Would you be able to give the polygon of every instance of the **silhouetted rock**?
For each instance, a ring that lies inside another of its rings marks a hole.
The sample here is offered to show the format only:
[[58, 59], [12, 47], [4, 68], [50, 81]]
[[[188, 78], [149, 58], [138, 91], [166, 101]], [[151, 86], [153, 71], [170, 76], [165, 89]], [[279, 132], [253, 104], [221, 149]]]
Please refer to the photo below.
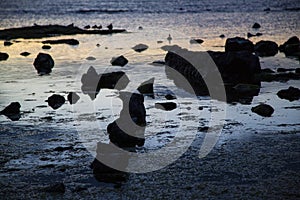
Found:
[[272, 56], [276, 55], [278, 52], [278, 46], [275, 42], [271, 41], [259, 41], [259, 42], [255, 44], [254, 49], [255, 53], [259, 56], [261, 57]]
[[264, 35], [263, 34], [259, 32], [255, 34], [257, 37]]
[[285, 43], [279, 46], [279, 50], [282, 52], [284, 52], [286, 56], [294, 56], [299, 58], [300, 54], [300, 41], [298, 37], [296, 36], [292, 36], [294, 37], [289, 38]]
[[137, 52], [142, 52], [148, 49], [150, 47], [144, 44], [139, 44], [137, 45], [132, 48], [132, 49]]
[[11, 46], [13, 43], [9, 41], [4, 41], [4, 46]]
[[19, 120], [21, 116], [20, 114], [20, 110], [21, 106], [19, 102], [13, 102], [11, 103], [1, 111], [0, 110], [0, 114], [4, 115], [13, 121], [15, 121]]
[[249, 32], [247, 34], [247, 38], [250, 38], [255, 36], [257, 36]]
[[45, 192], [56, 193], [65, 193], [65, 187], [64, 183], [56, 183], [56, 184], [49, 186], [45, 188], [44, 189]]
[[[128, 173], [125, 172], [128, 165], [128, 161], [129, 157], [127, 152], [125, 151], [121, 152], [116, 149], [113, 144], [107, 144], [99, 142], [97, 145], [96, 156], [90, 167], [93, 169], [93, 173], [95, 178], [100, 182], [114, 183], [118, 183], [126, 181], [128, 177]], [[114, 167], [109, 167], [112, 166]]]
[[92, 100], [94, 100], [99, 92], [101, 88], [114, 89], [121, 90], [125, 88], [129, 84], [129, 80], [127, 76], [124, 72], [121, 71], [103, 74], [98, 74], [95, 69], [95, 68], [91, 66], [88, 70], [87, 73], [83, 74], [81, 80], [82, 84], [81, 88], [84, 94], [88, 94]]
[[251, 111], [255, 113], [264, 117], [272, 117], [270, 116], [274, 113], [274, 109], [269, 105], [265, 104], [261, 104], [257, 106], [251, 108]]
[[111, 63], [113, 66], [121, 66], [121, 67], [125, 66], [128, 62], [128, 60], [122, 55], [116, 58], [112, 58]]
[[144, 99], [143, 95], [135, 93], [125, 92], [120, 92], [120, 97], [123, 102], [123, 107], [120, 114], [120, 118], [119, 118], [112, 123], [108, 125], [107, 130], [111, 142], [120, 147], [128, 147], [143, 146], [145, 141], [144, 135], [146, 123], [146, 110], [144, 104]]
[[254, 23], [252, 27], [252, 28], [257, 29], [261, 28], [261, 25], [258, 23]]
[[173, 102], [163, 102], [161, 103], [155, 103], [155, 108], [167, 111], [169, 111], [173, 110], [177, 108], [177, 104]]
[[167, 64], [164, 62], [166, 61], [161, 61], [157, 60], [159, 61], [154, 61], [153, 60], [152, 65], [157, 65], [158, 66]]
[[30, 55], [30, 53], [28, 52], [23, 52], [19, 54], [23, 56], [26, 57]]
[[67, 98], [71, 105], [72, 104], [76, 104], [80, 98], [78, 94], [74, 92], [70, 92], [67, 97]]
[[278, 67], [277, 72], [282, 73], [286, 72], [295, 71], [295, 69], [279, 68]]
[[42, 49], [47, 50], [51, 49], [51, 46], [49, 45], [44, 45], [43, 44]]
[[252, 52], [254, 51], [254, 46], [252, 42], [251, 41], [244, 38], [238, 37], [234, 37], [236, 38], [229, 38], [226, 40], [225, 47], [225, 52], [236, 51], [242, 51], [244, 50]]
[[90, 56], [85, 59], [91, 61], [97, 60], [96, 59], [96, 58], [91, 56]]
[[142, 94], [149, 96], [153, 98], [154, 98], [154, 89], [153, 91], [154, 78], [152, 78], [144, 82], [139, 86], [137, 90]]
[[35, 60], [33, 64], [38, 73], [38, 74], [42, 75], [51, 73], [52, 69], [54, 66], [54, 61], [50, 55], [48, 54], [43, 53], [39, 53]]
[[9, 57], [10, 56], [6, 53], [4, 53], [0, 52], [0, 61], [3, 61], [8, 59]]
[[85, 27], [84, 25], [84, 29], [90, 29], [92, 27], [90, 25], [86, 25]]
[[271, 9], [269, 8], [265, 8], [264, 11], [267, 12], [271, 11]]
[[48, 98], [49, 99], [45, 101], [49, 103], [47, 104], [55, 110], [61, 107], [65, 102], [65, 98], [63, 96], [55, 94], [54, 94]]
[[54, 36], [65, 35], [86, 34], [97, 34], [104, 35], [116, 33], [121, 33], [127, 31], [123, 29], [115, 29], [113, 30], [112, 28], [108, 30], [86, 30], [70, 25], [66, 26], [58, 25], [35, 25], [33, 26], [28, 27], [12, 28], [8, 29], [0, 30], [0, 39], [4, 40], [8, 40], [20, 38], [29, 39], [48, 37]]
[[226, 35], [222, 34], [218, 37], [223, 38], [225, 38], [225, 36]]
[[167, 94], [166, 96], [165, 94], [165, 98], [168, 100], [172, 100], [177, 99], [176, 96], [175, 96], [171, 94]]
[[264, 68], [266, 69], [262, 69], [261, 72], [262, 73], [275, 73], [275, 71], [273, 71], [273, 70], [269, 68]]
[[299, 100], [300, 98], [300, 89], [292, 87], [287, 88], [289, 89], [284, 90], [280, 90], [277, 94], [277, 96], [281, 98], [282, 99], [286, 99], [290, 101]]
[[57, 40], [46, 40], [41, 43], [46, 44], [62, 44], [75, 45], [79, 45], [79, 41], [75, 39], [59, 39]]
[[205, 40], [199, 39], [191, 39], [190, 42], [190, 44], [202, 44], [204, 41]]

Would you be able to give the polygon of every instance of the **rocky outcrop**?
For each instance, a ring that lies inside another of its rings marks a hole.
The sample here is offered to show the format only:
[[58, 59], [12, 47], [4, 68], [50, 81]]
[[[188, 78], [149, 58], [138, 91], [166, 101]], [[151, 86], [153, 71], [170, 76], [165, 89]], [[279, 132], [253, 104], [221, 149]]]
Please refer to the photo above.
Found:
[[94, 100], [102, 88], [113, 89], [121, 90], [125, 88], [129, 84], [129, 80], [125, 72], [120, 71], [102, 74], [98, 74], [95, 69], [95, 68], [91, 66], [88, 70], [87, 73], [83, 74], [81, 80], [82, 84], [81, 89], [84, 94], [88, 94], [92, 100]]
[[11, 103], [1, 111], [0, 110], [0, 114], [4, 115], [13, 121], [15, 121], [19, 120], [21, 116], [20, 114], [20, 110], [21, 106], [19, 102], [13, 102]]
[[294, 56], [299, 58], [300, 54], [300, 41], [298, 37], [296, 36], [292, 36], [294, 37], [289, 38], [285, 43], [279, 46], [279, 50], [285, 54], [287, 56]]
[[259, 41], [259, 42], [255, 44], [254, 49], [254, 50], [256, 54], [257, 55], [261, 57], [274, 56], [278, 53], [278, 46], [275, 42], [271, 41]]
[[142, 94], [147, 95], [145, 96], [149, 96], [153, 98], [154, 98], [154, 91], [153, 86], [155, 78], [152, 78], [144, 82], [139, 86], [137, 90]]
[[58, 40], [46, 40], [41, 43], [46, 44], [62, 44], [75, 45], [79, 45], [79, 41], [75, 39], [60, 39]]
[[146, 123], [146, 110], [144, 104], [144, 99], [143, 95], [135, 93], [125, 92], [121, 92], [120, 97], [123, 102], [123, 107], [120, 114], [120, 117], [112, 123], [108, 125], [107, 130], [111, 142], [120, 147], [128, 147], [143, 146], [145, 141], [144, 135]]
[[63, 96], [55, 94], [53, 94], [53, 95], [49, 97], [46, 101], [47, 103], [48, 101], [48, 105], [55, 110], [61, 107], [65, 102], [65, 98]]
[[125, 66], [128, 62], [128, 61], [122, 54], [121, 56], [114, 58], [116, 57], [112, 58], [112, 59], [110, 63], [114, 66], [121, 66], [121, 67]]
[[291, 101], [299, 100], [300, 98], [300, 89], [293, 87], [289, 87], [288, 89], [284, 90], [280, 90], [277, 94], [278, 97], [282, 99], [285, 99]]
[[254, 50], [254, 45], [251, 41], [244, 38], [238, 37], [234, 37], [236, 38], [229, 38], [226, 40], [225, 47], [225, 52], [236, 51], [248, 51], [253, 52]]
[[4, 53], [0, 52], [0, 61], [4, 61], [8, 59], [9, 57], [10, 56], [6, 53]]
[[42, 75], [51, 73], [52, 69], [54, 66], [54, 61], [50, 55], [48, 54], [43, 53], [39, 53], [35, 60], [33, 64], [38, 73], [38, 74]]
[[272, 117], [270, 116], [274, 113], [274, 109], [269, 105], [265, 104], [260, 104], [260, 105], [253, 107], [252, 107], [251, 111], [261, 116], [266, 117]]

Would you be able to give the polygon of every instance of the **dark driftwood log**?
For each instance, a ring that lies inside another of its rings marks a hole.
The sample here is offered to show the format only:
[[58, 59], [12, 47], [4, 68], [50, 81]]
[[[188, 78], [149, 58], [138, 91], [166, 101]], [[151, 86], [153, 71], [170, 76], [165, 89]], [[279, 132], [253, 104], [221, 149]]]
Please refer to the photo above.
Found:
[[39, 38], [56, 36], [65, 35], [86, 34], [99, 34], [104, 35], [108, 34], [121, 33], [127, 31], [124, 29], [102, 30], [87, 30], [81, 29], [77, 27], [69, 25], [70, 26], [54, 25], [47, 25], [39, 26], [41, 25], [37, 25], [29, 27], [12, 28], [8, 29], [0, 30], [0, 39], [3, 40], [18, 39], [16, 38], [32, 39]]

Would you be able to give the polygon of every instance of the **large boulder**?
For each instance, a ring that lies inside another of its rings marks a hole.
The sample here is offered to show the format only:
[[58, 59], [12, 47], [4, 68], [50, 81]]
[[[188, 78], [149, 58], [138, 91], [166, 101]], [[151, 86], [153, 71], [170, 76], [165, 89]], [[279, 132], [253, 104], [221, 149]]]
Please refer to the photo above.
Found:
[[259, 56], [261, 57], [272, 56], [276, 55], [278, 52], [278, 46], [275, 42], [271, 41], [259, 41], [259, 42], [255, 44], [254, 49], [255, 53]]
[[49, 97], [46, 101], [47, 103], [48, 101], [48, 105], [55, 110], [61, 107], [65, 102], [65, 98], [63, 96], [55, 94], [53, 94], [53, 95]]
[[100, 89], [104, 88], [109, 89], [115, 89], [120, 90], [125, 89], [129, 82], [129, 79], [125, 73], [121, 71], [102, 74], [98, 74], [95, 69], [95, 68], [91, 66], [88, 70], [87, 73], [83, 74], [81, 80], [82, 84], [81, 88], [83, 93], [89, 95], [92, 100], [94, 100], [98, 94], [100, 90]]
[[50, 55], [45, 53], [39, 53], [35, 60], [33, 64], [38, 73], [38, 74], [42, 75], [51, 73], [52, 69], [54, 66], [54, 61]]
[[277, 94], [278, 97], [282, 99], [286, 99], [290, 101], [292, 101], [300, 99], [300, 89], [292, 87], [287, 88], [289, 89], [284, 90], [280, 90]]
[[0, 61], [3, 61], [8, 59], [9, 57], [10, 56], [6, 53], [4, 53], [0, 52]]
[[270, 116], [274, 113], [274, 109], [269, 105], [265, 104], [261, 104], [257, 106], [251, 108], [251, 111], [261, 116], [266, 117], [272, 117]]
[[125, 92], [121, 92], [120, 97], [123, 102], [123, 107], [120, 114], [120, 117], [112, 123], [108, 125], [107, 130], [111, 142], [120, 147], [128, 147], [143, 146], [145, 141], [144, 135], [146, 123], [146, 110], [144, 104], [144, 99], [143, 95], [135, 93]]
[[299, 57], [300, 55], [300, 41], [298, 37], [296, 36], [292, 36], [294, 37], [289, 38], [285, 43], [279, 46], [279, 50], [282, 52], [284, 52], [286, 56], [294, 56]]
[[11, 103], [1, 111], [0, 110], [0, 114], [4, 115], [13, 121], [15, 121], [19, 120], [21, 116], [20, 114], [20, 110], [21, 106], [19, 102], [13, 102]]
[[238, 37], [234, 37], [236, 38], [229, 38], [226, 40], [225, 47], [225, 52], [236, 51], [248, 51], [253, 52], [254, 50], [254, 44], [249, 40], [244, 38]]

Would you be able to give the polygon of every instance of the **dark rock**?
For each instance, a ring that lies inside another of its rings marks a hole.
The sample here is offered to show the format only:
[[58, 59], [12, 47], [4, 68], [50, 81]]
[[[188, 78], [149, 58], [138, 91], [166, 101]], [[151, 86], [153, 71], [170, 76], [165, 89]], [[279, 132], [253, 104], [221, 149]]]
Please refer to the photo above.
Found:
[[107, 27], [109, 31], [112, 31], [113, 30], [113, 26], [112, 23], [107, 26]]
[[265, 104], [261, 104], [257, 106], [251, 108], [251, 111], [255, 113], [264, 117], [272, 117], [270, 116], [274, 113], [274, 109], [269, 105]]
[[252, 28], [257, 29], [261, 28], [261, 25], [258, 23], [254, 23], [252, 27]]
[[290, 101], [299, 100], [300, 98], [300, 89], [292, 87], [287, 88], [289, 89], [284, 90], [280, 90], [277, 94], [278, 97], [282, 99], [286, 99]]
[[39, 53], [35, 60], [33, 64], [38, 73], [38, 74], [42, 75], [51, 73], [52, 69], [54, 66], [54, 61], [50, 55], [48, 54], [43, 53]]
[[264, 68], [266, 69], [262, 69], [261, 72], [262, 73], [275, 73], [275, 71], [273, 71], [273, 70], [269, 68]]
[[263, 34], [259, 32], [255, 34], [257, 37], [264, 35]]
[[122, 55], [116, 58], [112, 58], [111, 63], [113, 66], [121, 66], [121, 67], [125, 66], [128, 62], [128, 60]]
[[166, 64], [165, 61], [153, 61], [152, 64], [155, 65], [165, 65]]
[[70, 92], [67, 97], [67, 98], [71, 105], [72, 104], [76, 104], [80, 98], [78, 94], [74, 92]]
[[64, 183], [57, 183], [55, 184], [45, 188], [44, 189], [45, 192], [56, 193], [65, 193], [66, 188], [65, 187]]
[[90, 25], [86, 25], [85, 27], [84, 25], [84, 29], [90, 29], [92, 27]]
[[167, 111], [169, 111], [173, 110], [177, 108], [177, 104], [173, 102], [165, 102], [163, 103], [155, 103], [155, 108]]
[[223, 38], [225, 38], [225, 36], [226, 35], [222, 34], [218, 37]]
[[30, 53], [28, 52], [23, 52], [19, 54], [23, 56], [26, 57], [30, 55]]
[[69, 150], [73, 150], [73, 147], [71, 146], [63, 147], [59, 146], [61, 147], [57, 147], [53, 150], [56, 151], [57, 151], [61, 152]]
[[236, 51], [242, 51], [244, 50], [252, 52], [254, 51], [254, 46], [252, 42], [251, 41], [244, 38], [238, 37], [234, 37], [236, 38], [229, 38], [226, 40], [225, 47], [225, 52]]
[[296, 69], [289, 69], [283, 68], [279, 68], [278, 67], [277, 72], [281, 73], [290, 72], [288, 71], [293, 71]]
[[34, 26], [27, 27], [13, 28], [1, 30], [0, 31], [0, 39], [4, 40], [8, 40], [20, 38], [29, 39], [48, 37], [55, 36], [66, 35], [87, 34], [97, 34], [104, 35], [116, 33], [121, 33], [127, 31], [123, 29], [117, 29], [111, 30], [113, 29], [105, 30], [86, 30], [73, 26], [51, 25], [36, 25]]
[[190, 44], [202, 44], [204, 41], [205, 40], [199, 39], [191, 39], [190, 42]]
[[140, 26], [139, 25], [138, 30], [143, 30], [143, 28], [144, 27]]
[[291, 72], [289, 73], [261, 73], [256, 75], [256, 78], [261, 81], [266, 82], [271, 82], [275, 81], [280, 82], [286, 82], [290, 80], [300, 80], [300, 74], [296, 73], [291, 73]]
[[249, 32], [247, 34], [247, 38], [250, 38], [255, 36], [257, 36]]
[[153, 98], [154, 98], [154, 89], [153, 91], [154, 78], [152, 78], [144, 82], [139, 86], [137, 90], [142, 94], [147, 95], [145, 96], [149, 96]]
[[296, 36], [292, 36], [294, 37], [289, 38], [285, 43], [279, 46], [279, 50], [282, 52], [284, 52], [286, 56], [295, 56], [299, 58], [300, 54], [300, 41], [298, 37]]
[[62, 44], [75, 45], [79, 45], [79, 41], [75, 39], [60, 39], [58, 40], [46, 40], [41, 43], [46, 44]]
[[45, 101], [49, 103], [47, 104], [55, 110], [61, 107], [65, 102], [65, 98], [63, 96], [55, 94], [54, 94], [48, 98], [49, 99]]
[[165, 98], [168, 100], [172, 100], [177, 99], [176, 96], [175, 96], [171, 94], [167, 94], [166, 96], [165, 94]]
[[49, 45], [44, 45], [43, 44], [42, 49], [47, 50], [51, 49], [51, 46]]
[[145, 141], [144, 135], [146, 123], [146, 110], [144, 104], [144, 99], [143, 95], [134, 93], [126, 92], [121, 92], [120, 97], [123, 102], [123, 107], [120, 114], [120, 118], [119, 118], [112, 123], [108, 125], [107, 130], [111, 142], [120, 147], [128, 147], [143, 146]]
[[19, 102], [13, 102], [11, 103], [1, 111], [0, 110], [0, 114], [4, 115], [13, 121], [15, 121], [19, 120], [21, 116], [20, 114], [20, 110], [21, 106]]
[[88, 70], [87, 73], [83, 74], [81, 80], [82, 84], [81, 88], [83, 93], [89, 95], [92, 100], [94, 100], [98, 94], [100, 90], [100, 89], [104, 88], [111, 89], [115, 89], [120, 90], [125, 89], [129, 82], [129, 80], [127, 76], [124, 72], [121, 71], [103, 74], [98, 74], [95, 69], [91, 66]]
[[271, 41], [259, 41], [259, 42], [255, 44], [254, 49], [255, 53], [259, 56], [263, 57], [268, 56], [273, 56], [277, 54], [278, 52], [278, 46], [275, 42]]
[[0, 52], [0, 61], [3, 61], [8, 59], [9, 57], [10, 56], [6, 53], [4, 53]]
[[272, 10], [269, 8], [265, 8], [264, 11], [267, 12]]
[[[128, 161], [129, 157], [128, 153], [125, 151], [120, 151], [116, 148], [115, 148], [113, 144], [107, 144], [99, 142], [97, 145], [97, 151], [96, 149], [97, 154], [96, 157], [90, 166], [93, 171], [94, 176], [99, 182], [116, 183], [123, 182], [127, 180], [128, 178], [128, 173], [125, 172], [128, 165]], [[116, 169], [109, 166], [113, 166], [117, 168], [119, 169]]]
[[150, 47], [144, 44], [139, 44], [137, 45], [132, 48], [132, 49], [137, 52], [142, 52], [148, 49]]
[[96, 59], [96, 58], [91, 56], [90, 56], [85, 59], [91, 61], [97, 60]]
[[296, 68], [295, 72], [296, 74], [300, 74], [300, 68]]
[[13, 43], [9, 41], [4, 41], [4, 46], [11, 46]]

